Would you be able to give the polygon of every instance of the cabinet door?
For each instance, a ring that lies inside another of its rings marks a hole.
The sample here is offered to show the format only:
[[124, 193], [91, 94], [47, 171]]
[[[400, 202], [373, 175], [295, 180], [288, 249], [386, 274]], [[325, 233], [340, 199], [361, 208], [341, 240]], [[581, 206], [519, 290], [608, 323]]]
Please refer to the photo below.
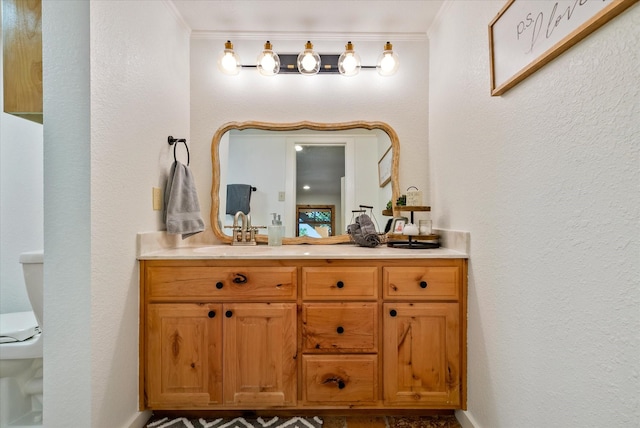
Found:
[[226, 405], [287, 406], [296, 404], [297, 369], [296, 322], [296, 303], [241, 303], [241, 304], [224, 304], [224, 345], [225, 349], [224, 368], [224, 401]]
[[387, 404], [417, 405], [415, 406], [434, 405], [450, 407], [460, 407], [460, 336], [459, 307], [457, 303], [385, 303], [384, 308], [384, 397]]
[[152, 304], [148, 306], [146, 352], [146, 397], [148, 407], [158, 409], [163, 408], [204, 406], [221, 402], [222, 390], [222, 316], [220, 304]]
[[4, 87], [4, 112], [43, 124], [43, 99], [42, 42], [42, 13], [41, 0], [24, 1], [20, 0], [2, 0], [3, 71]]

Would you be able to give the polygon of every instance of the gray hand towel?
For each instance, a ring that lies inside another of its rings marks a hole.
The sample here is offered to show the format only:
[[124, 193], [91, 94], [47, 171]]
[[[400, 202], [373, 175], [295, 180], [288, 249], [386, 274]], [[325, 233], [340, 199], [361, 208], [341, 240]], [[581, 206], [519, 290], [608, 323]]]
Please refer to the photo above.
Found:
[[164, 218], [168, 233], [177, 234], [182, 234], [182, 240], [204, 230], [204, 223], [201, 217], [199, 204], [195, 184], [192, 175], [188, 167], [175, 160], [170, 172], [165, 190], [165, 203]]
[[242, 184], [229, 184], [227, 187], [226, 214], [235, 215], [238, 211], [242, 211], [245, 215], [250, 213], [250, 202], [252, 189], [252, 185]]

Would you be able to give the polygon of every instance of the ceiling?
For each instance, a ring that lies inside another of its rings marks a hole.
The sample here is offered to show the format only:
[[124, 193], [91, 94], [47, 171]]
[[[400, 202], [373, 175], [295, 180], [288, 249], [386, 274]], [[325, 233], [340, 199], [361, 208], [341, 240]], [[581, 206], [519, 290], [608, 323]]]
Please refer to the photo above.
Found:
[[[303, 145], [303, 150], [296, 153], [296, 191], [297, 195], [307, 192], [316, 195], [335, 195], [339, 198], [341, 191], [341, 177], [345, 176], [345, 145], [314, 145]], [[306, 185], [311, 186], [308, 191], [302, 187]]]
[[401, 0], [395, 1], [377, 0], [216, 0], [173, 0], [173, 3], [189, 27], [195, 32], [212, 32], [230, 35], [237, 33], [267, 33], [346, 34], [352, 35], [365, 34], [425, 34], [444, 0]]

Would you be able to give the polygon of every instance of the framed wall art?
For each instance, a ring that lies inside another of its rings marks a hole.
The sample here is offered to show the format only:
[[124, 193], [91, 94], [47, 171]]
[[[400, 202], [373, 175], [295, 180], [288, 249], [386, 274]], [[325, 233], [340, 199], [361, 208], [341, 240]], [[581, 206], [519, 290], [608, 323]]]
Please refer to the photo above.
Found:
[[509, 0], [489, 25], [489, 41], [491, 80], [491, 96], [500, 96], [526, 78], [632, 5], [639, 0], [559, 0], [555, 1], [527, 0]]

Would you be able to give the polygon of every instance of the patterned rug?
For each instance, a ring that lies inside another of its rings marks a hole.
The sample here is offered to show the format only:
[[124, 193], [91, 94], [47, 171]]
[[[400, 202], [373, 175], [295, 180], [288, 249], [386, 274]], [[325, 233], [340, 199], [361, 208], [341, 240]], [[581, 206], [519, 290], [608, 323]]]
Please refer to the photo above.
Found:
[[147, 423], [146, 428], [321, 428], [323, 424], [322, 418], [316, 417], [300, 417], [284, 418], [274, 417], [270, 418], [266, 417], [250, 418], [239, 417], [230, 419], [229, 418], [207, 419], [199, 418], [191, 419], [183, 417], [174, 418], [166, 417], [160, 417], [159, 419], [153, 418]]

